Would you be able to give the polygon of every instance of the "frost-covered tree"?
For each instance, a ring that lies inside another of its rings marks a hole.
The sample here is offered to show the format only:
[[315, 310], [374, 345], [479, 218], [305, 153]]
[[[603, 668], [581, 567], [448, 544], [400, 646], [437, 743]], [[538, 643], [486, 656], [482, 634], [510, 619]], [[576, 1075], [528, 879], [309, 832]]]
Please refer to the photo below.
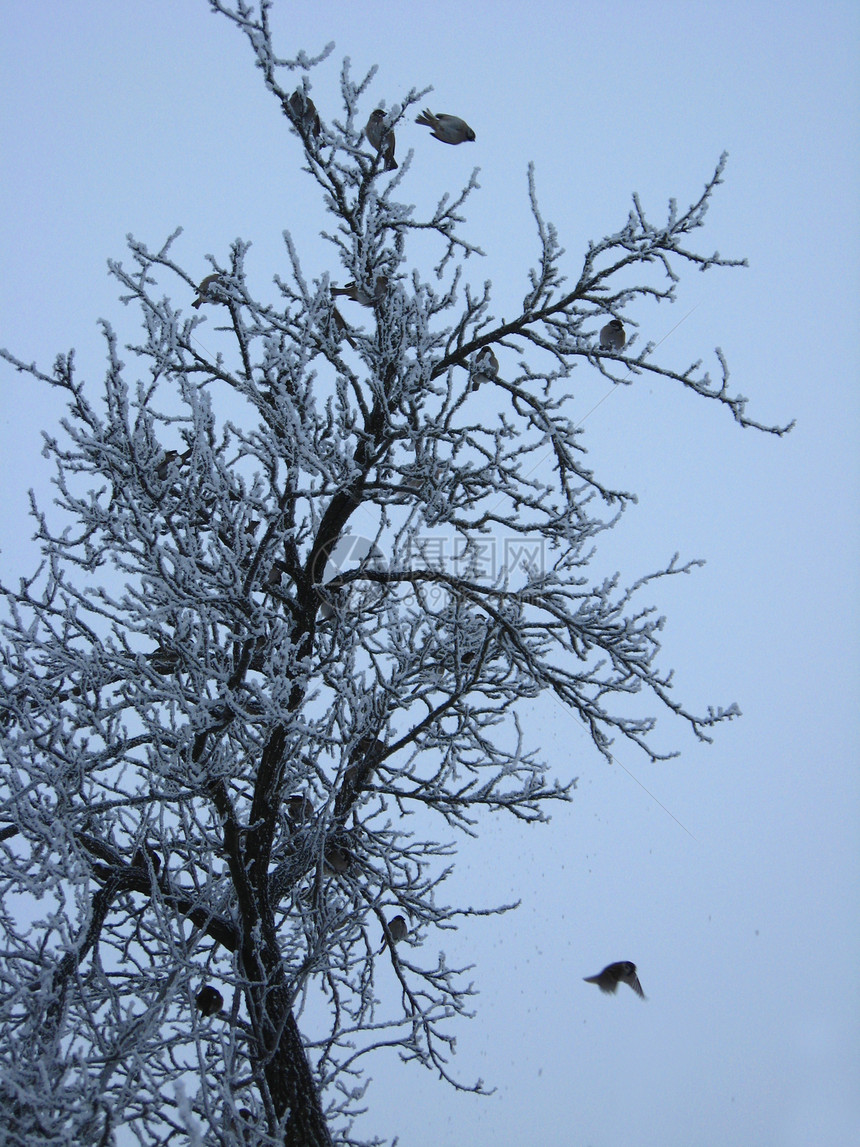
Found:
[[[727, 408], [739, 424], [783, 434], [749, 419], [719, 351], [717, 382], [697, 364], [677, 374], [633, 338], [636, 300], [673, 300], [681, 271], [739, 265], [691, 246], [724, 171], [722, 158], [697, 203], [652, 225], [638, 199], [620, 231], [588, 246], [576, 279], [529, 183], [539, 245], [519, 315], [500, 324], [491, 314], [491, 285], [469, 286], [462, 263], [480, 252], [463, 236], [461, 208], [477, 181], [421, 219], [398, 198], [409, 185], [409, 160], [394, 155], [397, 125], [420, 110], [426, 92], [411, 91], [369, 122], [371, 73], [357, 84], [343, 66], [340, 109], [313, 106], [310, 77], [327, 56], [278, 59], [270, 39], [267, 6], [211, 4], [244, 32], [330, 219], [331, 274], [308, 282], [296, 243], [287, 235], [284, 274], [267, 300], [251, 297], [240, 240], [199, 285], [174, 259], [175, 235], [156, 251], [130, 239], [132, 265], [109, 264], [144, 327], [129, 370], [106, 323], [107, 366], [102, 397], [77, 377], [71, 353], [46, 373], [4, 351], [4, 359], [69, 397], [61, 435], [45, 439], [56, 465], [57, 511], [32, 505], [44, 561], [18, 588], [5, 587], [0, 666], [2, 941], [0, 1124], [3, 1144], [346, 1144], [365, 1099], [364, 1067], [376, 1050], [393, 1047], [456, 1086], [481, 1091], [483, 1084], [460, 1080], [449, 1062], [454, 1034], [473, 1003], [470, 982], [440, 954], [445, 930], [464, 917], [511, 907], [447, 903], [444, 886], [460, 834], [476, 834], [492, 812], [540, 823], [552, 801], [570, 800], [574, 779], [550, 775], [534, 732], [521, 726], [517, 703], [549, 691], [579, 716], [601, 754], [619, 737], [660, 758], [649, 738], [655, 719], [625, 716], [624, 698], [640, 693], [686, 722], [702, 741], [736, 708], [688, 712], [657, 663], [661, 622], [641, 596], [648, 582], [690, 569], [675, 562], [630, 581], [588, 579], [597, 535], [617, 524], [632, 495], [604, 487], [586, 466], [582, 434], [569, 413], [568, 377], [577, 365], [620, 385], [657, 374]], [[432, 274], [411, 266], [411, 246], [438, 244]], [[382, 1001], [381, 974], [400, 982], [397, 1006]], [[203, 350], [200, 325], [216, 326], [219, 354]], [[230, 419], [217, 409], [230, 390]]]

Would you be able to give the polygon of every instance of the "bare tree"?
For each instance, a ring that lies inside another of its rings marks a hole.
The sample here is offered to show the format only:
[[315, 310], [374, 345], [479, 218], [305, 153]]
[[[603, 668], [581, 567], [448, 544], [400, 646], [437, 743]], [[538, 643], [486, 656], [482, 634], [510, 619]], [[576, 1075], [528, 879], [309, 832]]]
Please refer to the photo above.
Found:
[[[37, 574], [3, 591], [0, 847], [3, 968], [0, 1001], [0, 1124], [5, 1144], [109, 1143], [121, 1141], [302, 1145], [355, 1143], [349, 1125], [364, 1103], [363, 1064], [378, 1049], [393, 1048], [460, 1088], [482, 1091], [483, 1083], [458, 1080], [449, 1063], [458, 1017], [472, 1015], [468, 972], [434, 956], [442, 932], [463, 917], [512, 908], [447, 904], [442, 893], [460, 834], [475, 835], [489, 812], [543, 822], [549, 802], [570, 800], [574, 779], [553, 777], [518, 718], [517, 702], [550, 691], [581, 718], [602, 755], [621, 736], [658, 760], [649, 738], [655, 720], [622, 715], [627, 694], [648, 694], [705, 740], [737, 707], [689, 713], [656, 663], [661, 619], [639, 598], [648, 582], [691, 570], [676, 560], [623, 588], [620, 577], [588, 584], [596, 536], [615, 526], [632, 495], [604, 487], [586, 467], [581, 428], [569, 416], [565, 379], [581, 364], [619, 385], [656, 373], [728, 408], [738, 424], [784, 434], [749, 419], [718, 349], [718, 382], [697, 363], [681, 374], [659, 364], [651, 343], [638, 347], [629, 313], [637, 299], [674, 300], [680, 271], [740, 265], [690, 246], [723, 175], [723, 157], [697, 202], [653, 225], [638, 199], [620, 231], [588, 246], [575, 285], [566, 284], [559, 241], [529, 186], [540, 246], [518, 317], [500, 324], [490, 315], [491, 287], [471, 288], [458, 261], [481, 253], [461, 235], [461, 208], [476, 182], [420, 220], [396, 197], [409, 179], [409, 158], [395, 157], [395, 133], [427, 93], [411, 90], [365, 134], [372, 72], [357, 84], [343, 66], [341, 115], [314, 106], [307, 77], [326, 57], [279, 60], [271, 43], [267, 9], [210, 2], [245, 33], [331, 219], [337, 282], [306, 280], [292, 239], [274, 302], [250, 297], [241, 241], [200, 285], [173, 258], [174, 235], [156, 252], [130, 239], [132, 265], [109, 264], [127, 302], [140, 308], [144, 336], [131, 350], [141, 375], [131, 383], [109, 325], [103, 399], [77, 378], [71, 352], [46, 373], [2, 351], [8, 362], [69, 396], [62, 437], [50, 437], [61, 527], [33, 503], [44, 560]], [[409, 244], [418, 232], [439, 244], [432, 281], [409, 269]], [[487, 556], [502, 538], [520, 539], [519, 559], [488, 568]], [[383, 1004], [377, 981], [383, 970], [399, 982], [399, 1004]], [[198, 338], [202, 321], [216, 324], [222, 353], [206, 353]], [[477, 417], [475, 391], [497, 411], [495, 426]], [[231, 420], [216, 414], [230, 391]], [[184, 300], [174, 307], [160, 283]]]

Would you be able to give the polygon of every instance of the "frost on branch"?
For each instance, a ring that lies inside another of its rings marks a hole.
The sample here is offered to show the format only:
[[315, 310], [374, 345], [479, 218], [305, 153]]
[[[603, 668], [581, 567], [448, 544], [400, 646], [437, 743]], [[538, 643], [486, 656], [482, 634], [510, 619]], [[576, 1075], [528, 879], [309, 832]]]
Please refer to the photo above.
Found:
[[[675, 557], [657, 572], [602, 578], [589, 571], [601, 533], [619, 524], [634, 495], [605, 487], [587, 466], [583, 434], [569, 413], [568, 376], [577, 365], [624, 384], [656, 372], [728, 407], [740, 425], [786, 433], [748, 419], [719, 351], [720, 383], [696, 365], [679, 375], [635, 343], [637, 303], [673, 299], [684, 269], [738, 266], [690, 245], [723, 174], [722, 158], [699, 201], [655, 228], [638, 202], [622, 230], [588, 247], [575, 286], [567, 287], [569, 261], [528, 182], [540, 248], [519, 316], [496, 321], [489, 284], [474, 290], [457, 261], [481, 255], [462, 233], [464, 205], [478, 179], [422, 220], [407, 206], [410, 154], [397, 142], [397, 168], [390, 167], [385, 132], [399, 133], [427, 92], [412, 90], [388, 106], [377, 148], [362, 133], [372, 107], [371, 73], [358, 83], [343, 65], [340, 109], [314, 103], [309, 75], [327, 55], [280, 60], [270, 43], [269, 6], [211, 4], [245, 33], [329, 216], [330, 269], [314, 279], [303, 270], [299, 243], [286, 232], [283, 273], [261, 300], [248, 242], [237, 240], [199, 283], [178, 260], [179, 230], [155, 251], [129, 237], [130, 263], [110, 262], [123, 301], [141, 314], [139, 340], [125, 347], [105, 322], [106, 366], [101, 392], [78, 377], [73, 354], [59, 356], [48, 373], [3, 351], [6, 361], [68, 397], [68, 415], [44, 447], [55, 463], [54, 506], [32, 505], [44, 561], [35, 575], [3, 590], [0, 708], [4, 982], [0, 1003], [4, 1143], [107, 1143], [124, 1126], [141, 1143], [357, 1143], [348, 1127], [365, 1102], [365, 1063], [391, 1046], [456, 1086], [482, 1092], [482, 1081], [460, 1080], [451, 1062], [456, 1031], [474, 1011], [470, 969], [447, 964], [446, 931], [514, 905], [450, 904], [444, 890], [462, 834], [476, 837], [493, 812], [538, 824], [576, 785], [542, 759], [539, 731], [525, 725], [518, 703], [550, 693], [577, 717], [604, 758], [626, 740], [657, 761], [672, 754], [654, 741], [655, 711], [671, 711], [702, 741], [739, 710], [733, 704], [697, 715], [675, 697], [671, 672], [659, 668], [661, 618], [644, 599], [652, 582], [693, 569]], [[410, 261], [418, 241], [436, 243], [429, 277]], [[625, 338], [602, 344], [598, 333], [612, 316], [627, 324]]]

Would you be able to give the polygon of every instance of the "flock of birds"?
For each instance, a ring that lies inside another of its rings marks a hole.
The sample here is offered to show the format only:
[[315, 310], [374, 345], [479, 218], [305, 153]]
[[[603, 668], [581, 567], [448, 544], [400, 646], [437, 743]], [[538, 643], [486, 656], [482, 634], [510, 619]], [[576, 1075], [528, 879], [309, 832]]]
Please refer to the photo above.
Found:
[[[425, 108], [414, 122], [430, 129], [433, 137], [442, 142], [454, 146], [477, 139], [474, 130], [460, 117], [446, 113], [436, 113]], [[394, 131], [386, 125], [386, 111], [377, 107], [370, 115], [363, 133], [371, 146], [384, 161], [384, 170], [391, 171], [398, 167], [395, 157], [396, 140]], [[371, 309], [383, 300], [388, 288], [388, 275], [377, 275], [372, 287], [352, 281], [341, 287], [330, 287], [332, 297], [343, 296]], [[317, 137], [321, 131], [321, 121], [313, 100], [301, 89], [297, 89], [285, 103], [301, 132]], [[475, 391], [482, 381], [489, 381], [498, 377], [499, 363], [492, 349], [487, 346], [477, 352], [471, 363], [471, 389]], [[621, 319], [613, 318], [599, 331], [600, 350], [619, 354], [626, 346], [626, 333]], [[197, 310], [204, 302], [217, 303], [223, 301], [213, 289], [224, 285], [222, 276], [218, 272], [205, 276], [197, 288], [197, 296], [191, 304]], [[335, 310], [335, 320], [339, 330], [346, 332], [349, 327]]]
[[[432, 137], [451, 146], [476, 141], [475, 131], [459, 116], [425, 110], [415, 119], [417, 124], [430, 128]], [[395, 133], [386, 126], [386, 113], [381, 107], [371, 113], [364, 130], [365, 137], [383, 161], [385, 171], [398, 168], [395, 156]], [[609, 964], [597, 975], [584, 977], [584, 982], [595, 983], [603, 993], [615, 994], [620, 983], [625, 983], [644, 1000], [645, 998], [634, 963], [625, 960]], [[383, 300], [390, 282], [385, 274], [375, 278], [372, 288], [352, 281], [341, 287], [330, 287], [332, 297], [342, 296], [371, 309]], [[296, 90], [288, 101], [292, 113], [304, 131], [317, 136], [321, 129], [319, 116], [312, 100], [302, 90]], [[473, 356], [470, 372], [470, 386], [473, 391], [484, 381], [491, 381], [498, 376], [499, 362], [492, 348], [486, 345]], [[621, 319], [612, 318], [599, 330], [600, 349], [620, 354], [626, 344], [626, 333]], [[381, 946], [376, 954], [381, 954], [387, 945], [392, 948], [409, 936], [409, 928], [403, 915], [397, 915], [385, 923]], [[221, 992], [210, 985], [204, 985], [197, 994], [196, 1003], [200, 1012], [207, 1017], [217, 1014], [224, 1007]], [[198, 287], [192, 306], [197, 309], [205, 302], [220, 302], [210, 294], [212, 288], [223, 284], [221, 275], [214, 273], [205, 277]], [[341, 870], [334, 857], [327, 856], [329, 870], [335, 872]]]

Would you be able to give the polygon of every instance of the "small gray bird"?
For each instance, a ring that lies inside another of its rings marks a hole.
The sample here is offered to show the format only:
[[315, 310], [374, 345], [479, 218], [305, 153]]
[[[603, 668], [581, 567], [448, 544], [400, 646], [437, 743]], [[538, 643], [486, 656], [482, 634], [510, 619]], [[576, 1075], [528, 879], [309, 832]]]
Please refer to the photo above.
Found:
[[443, 113], [433, 113], [426, 108], [416, 119], [417, 124], [431, 128], [431, 134], [440, 141], [452, 145], [456, 145], [468, 141], [475, 141], [476, 137], [472, 128], [463, 120], [459, 117]]
[[288, 102], [290, 110], [297, 121], [296, 125], [306, 134], [310, 132], [317, 138], [321, 131], [321, 124], [319, 115], [312, 99], [304, 92], [302, 88], [298, 88], [289, 98]]
[[626, 335], [623, 324], [619, 319], [613, 317], [600, 331], [600, 348], [620, 352], [626, 344]]
[[336, 611], [333, 605], [327, 601], [323, 601], [319, 607], [317, 618], [318, 623], [324, 623], [329, 621], [336, 617]]
[[471, 362], [471, 389], [476, 391], [481, 382], [497, 378], [499, 367], [498, 360], [491, 347], [485, 346], [478, 351]]
[[608, 965], [597, 975], [583, 978], [585, 982], [595, 983], [603, 993], [616, 993], [619, 982], [627, 983], [642, 999], [646, 999], [637, 974], [636, 965], [629, 961], [620, 961]]
[[222, 301], [213, 298], [210, 292], [212, 287], [223, 286], [223, 281], [221, 275], [216, 272], [205, 277], [201, 282], [197, 288], [197, 297], [191, 304], [195, 309], [199, 308], [204, 302], [211, 302]]
[[351, 870], [353, 863], [353, 857], [349, 850], [336, 844], [328, 843], [324, 851], [324, 871], [329, 875], [345, 875]]
[[381, 757], [385, 750], [385, 746], [382, 741], [371, 736], [364, 736], [358, 740], [350, 753], [350, 761], [363, 761], [367, 759], [375, 760]]
[[[388, 930], [392, 943], [396, 944], [405, 939], [408, 934], [408, 927], [405, 918], [401, 915], [397, 915], [388, 922]], [[381, 946], [377, 954], [381, 953], [388, 942], [388, 936], [384, 934]]]
[[297, 794], [289, 797], [287, 803], [287, 814], [290, 821], [295, 825], [302, 823], [310, 819], [313, 815], [313, 806], [307, 795]]
[[364, 130], [364, 134], [373, 148], [379, 153], [384, 153], [385, 171], [395, 170], [398, 166], [394, 158], [395, 142], [395, 134], [390, 129], [386, 129], [385, 122], [386, 112], [382, 109], [377, 107], [371, 114]]
[[370, 295], [365, 288], [353, 281], [348, 282], [344, 287], [331, 286], [330, 290], [332, 297], [344, 296], [364, 306], [372, 307], [384, 297], [388, 287], [388, 275], [379, 275], [375, 278], [374, 287], [374, 295]]

